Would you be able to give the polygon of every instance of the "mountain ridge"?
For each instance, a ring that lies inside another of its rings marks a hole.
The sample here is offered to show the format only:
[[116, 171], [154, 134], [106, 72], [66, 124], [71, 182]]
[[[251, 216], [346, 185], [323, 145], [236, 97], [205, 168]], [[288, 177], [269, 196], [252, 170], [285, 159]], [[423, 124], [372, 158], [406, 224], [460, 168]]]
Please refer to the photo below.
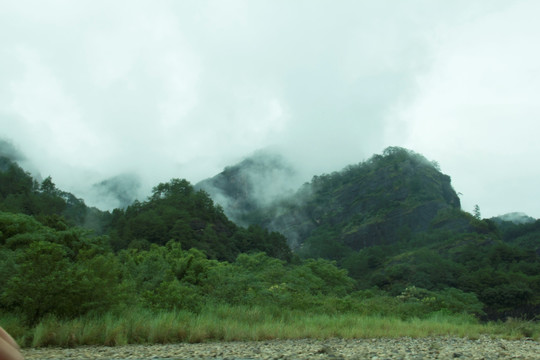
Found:
[[[508, 316], [534, 319], [540, 312], [540, 220], [519, 223], [481, 218], [478, 210], [474, 216], [462, 210], [449, 176], [441, 173], [437, 164], [410, 150], [392, 147], [367, 160], [332, 173], [315, 176], [296, 190], [258, 199], [256, 195], [268, 186], [277, 185], [270, 192], [292, 187], [294, 174], [283, 158], [258, 154], [260, 162], [244, 161], [242, 168], [228, 167], [219, 184], [222, 190], [232, 189], [236, 214], [244, 223], [253, 224], [243, 229], [228, 219], [222, 207], [216, 204], [204, 190], [194, 188], [187, 180], [174, 179], [156, 186], [148, 200], [134, 202], [125, 208], [96, 214], [96, 224], [105, 236], [96, 238], [103, 250], [119, 260], [127, 254], [166, 253], [173, 248], [187, 250], [186, 254], [221, 261], [221, 265], [249, 259], [273, 259], [266, 262], [288, 266], [305, 262], [313, 272], [336, 267], [349, 285], [350, 296], [369, 297], [375, 291], [393, 300], [405, 298], [419, 301], [430, 309], [466, 308], [489, 319], [500, 319]], [[88, 232], [72, 225], [87, 226], [84, 201], [56, 188], [50, 177], [39, 183], [14, 162], [0, 156], [0, 211], [3, 217], [0, 250], [11, 256], [11, 262], [4, 266], [15, 266], [17, 250], [31, 254], [46, 233], [71, 246], [85, 243]], [[16, 224], [29, 224], [43, 229], [37, 234], [13, 234], [13, 229], [25, 230]], [[174, 283], [157, 283], [172, 304], [181, 300], [183, 290], [171, 297], [167, 289]], [[278, 279], [264, 288], [268, 290], [286, 288]], [[441, 299], [454, 299], [452, 304], [429, 302]], [[284, 236], [274, 230], [279, 228], [295, 251], [293, 255]], [[190, 283], [190, 291], [204, 291]], [[45, 238], [46, 246], [56, 246]]]
[[[300, 248], [311, 236], [321, 236], [323, 231], [332, 232], [332, 237], [338, 236], [341, 243], [355, 250], [378, 243], [391, 243], [408, 232], [426, 231], [439, 211], [447, 209], [460, 209], [459, 197], [452, 187], [450, 177], [441, 173], [437, 164], [410, 150], [397, 147], [389, 147], [380, 155], [375, 155], [368, 160], [355, 165], [350, 165], [338, 172], [315, 176], [294, 193], [277, 199], [271, 203], [261, 203], [257, 201], [256, 194], [250, 194], [250, 184], [242, 188], [253, 162], [261, 159], [260, 155], [250, 160], [250, 167], [245, 166], [246, 160], [232, 167], [228, 167], [221, 173], [196, 185], [209, 193], [219, 204], [222, 199], [226, 214], [228, 212], [227, 203], [236, 202], [234, 212], [241, 222], [255, 223], [274, 231], [278, 231], [285, 234], [289, 240], [289, 245], [294, 248]], [[237, 208], [243, 204], [249, 204], [249, 207]], [[337, 231], [336, 227], [341, 227], [342, 231]], [[232, 187], [237, 192], [230, 192]], [[283, 167], [283, 161], [278, 166]]]

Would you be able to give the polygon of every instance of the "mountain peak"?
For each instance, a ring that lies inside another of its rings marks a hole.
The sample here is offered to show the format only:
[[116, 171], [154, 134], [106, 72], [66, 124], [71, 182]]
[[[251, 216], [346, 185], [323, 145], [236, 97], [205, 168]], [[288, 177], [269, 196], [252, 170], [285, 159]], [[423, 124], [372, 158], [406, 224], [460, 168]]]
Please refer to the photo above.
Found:
[[536, 221], [537, 220], [533, 218], [522, 212], [510, 212], [512, 213], [507, 213], [493, 218], [491, 219], [497, 222], [511, 222], [518, 225], [520, 224], [524, 224], [531, 223]]
[[[316, 241], [332, 242], [343, 248], [357, 249], [378, 244], [389, 244], [403, 239], [415, 232], [427, 230], [440, 210], [460, 210], [460, 200], [451, 185], [450, 177], [441, 173], [437, 163], [428, 161], [424, 156], [400, 147], [389, 147], [380, 155], [374, 155], [366, 161], [346, 167], [341, 171], [315, 176], [296, 191], [291, 186], [295, 171], [284, 158], [275, 154], [258, 154], [234, 166], [228, 167], [220, 174], [196, 185], [209, 193], [225, 210], [232, 218], [241, 223], [255, 223], [284, 234], [288, 239], [290, 246], [296, 249], [313, 247]], [[263, 193], [272, 195], [261, 199]]]
[[260, 150], [235, 165], [229, 166], [216, 176], [202, 181], [195, 185], [195, 188], [204, 190], [219, 204], [223, 207], [226, 214], [233, 220], [242, 224], [246, 224], [244, 219], [247, 214], [268, 206], [272, 203], [293, 194], [299, 184], [299, 176], [289, 161], [279, 153], [264, 150]]

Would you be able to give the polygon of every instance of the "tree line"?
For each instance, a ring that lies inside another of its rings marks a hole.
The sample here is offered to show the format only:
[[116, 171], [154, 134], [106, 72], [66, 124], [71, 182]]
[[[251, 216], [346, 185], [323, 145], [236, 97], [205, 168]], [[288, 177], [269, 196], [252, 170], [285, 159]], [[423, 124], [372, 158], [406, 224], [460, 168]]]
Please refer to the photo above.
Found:
[[[154, 310], [181, 309], [198, 312], [207, 304], [256, 305], [292, 308], [320, 312], [350, 311], [374, 314], [395, 314], [420, 317], [433, 312], [465, 313], [489, 319], [511, 316], [535, 318], [539, 311], [540, 289], [539, 222], [520, 225], [479, 219], [456, 208], [442, 210], [427, 230], [414, 233], [404, 228], [400, 230], [400, 240], [392, 244], [377, 244], [357, 250], [349, 248], [342, 242], [332, 240], [336, 235], [334, 227], [319, 227], [306, 244], [306, 249], [292, 253], [283, 235], [256, 225], [241, 227], [232, 222], [204, 191], [196, 191], [187, 180], [176, 179], [157, 185], [147, 199], [109, 213], [87, 207], [83, 200], [57, 189], [50, 177], [39, 183], [16, 164], [0, 157], [0, 310], [21, 314], [30, 323], [49, 315], [71, 318], [91, 313], [114, 311], [126, 306], [138, 306]], [[320, 186], [330, 192], [324, 177], [318, 179]], [[334, 176], [327, 181], [336, 182], [340, 177]]]

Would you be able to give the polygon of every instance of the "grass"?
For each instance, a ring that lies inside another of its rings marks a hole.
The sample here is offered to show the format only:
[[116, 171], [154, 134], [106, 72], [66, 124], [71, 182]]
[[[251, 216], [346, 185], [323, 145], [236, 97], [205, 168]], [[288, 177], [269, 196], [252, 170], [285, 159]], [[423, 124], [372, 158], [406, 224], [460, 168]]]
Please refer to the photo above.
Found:
[[373, 316], [351, 313], [333, 315], [312, 313], [272, 308], [218, 305], [205, 307], [201, 313], [196, 314], [185, 311], [154, 312], [144, 309], [138, 309], [119, 314], [110, 313], [103, 315], [97, 315], [68, 320], [61, 320], [51, 316], [43, 318], [41, 322], [31, 327], [24, 327], [15, 315], [0, 315], [0, 322], [23, 346], [38, 347], [50, 346], [71, 347], [83, 345], [99, 345], [114, 346], [128, 344], [222, 341], [236, 341], [311, 338], [321, 339], [334, 338], [381, 338], [447, 336], [477, 338], [484, 335], [511, 339], [528, 338], [540, 339], [540, 325], [536, 323], [514, 320], [496, 323], [480, 323], [470, 316], [436, 313], [424, 319], [415, 318], [404, 320], [398, 317], [384, 316]]

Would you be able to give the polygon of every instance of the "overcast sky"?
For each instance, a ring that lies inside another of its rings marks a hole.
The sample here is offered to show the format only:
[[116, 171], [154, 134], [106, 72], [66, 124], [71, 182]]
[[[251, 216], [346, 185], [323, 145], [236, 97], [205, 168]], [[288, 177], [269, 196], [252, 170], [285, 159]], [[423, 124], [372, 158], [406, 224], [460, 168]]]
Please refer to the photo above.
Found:
[[366, 159], [392, 145], [407, 147], [439, 162], [443, 172], [451, 176], [466, 212], [478, 204], [485, 218], [517, 210], [540, 218], [539, 156], [540, 152], [540, 34], [540, 1], [455, 0], [335, 1], [294, 0], [146, 1], [46, 1], [0, 0], [0, 138], [7, 139], [27, 157], [27, 167], [44, 177], [51, 175], [56, 185], [85, 199], [88, 204], [107, 206], [91, 196], [91, 185], [116, 175], [135, 174], [140, 177], [142, 196], [153, 186], [174, 177], [186, 178], [193, 183], [215, 174], [258, 149], [270, 147], [280, 150], [300, 167], [307, 182], [312, 175], [334, 171]]

